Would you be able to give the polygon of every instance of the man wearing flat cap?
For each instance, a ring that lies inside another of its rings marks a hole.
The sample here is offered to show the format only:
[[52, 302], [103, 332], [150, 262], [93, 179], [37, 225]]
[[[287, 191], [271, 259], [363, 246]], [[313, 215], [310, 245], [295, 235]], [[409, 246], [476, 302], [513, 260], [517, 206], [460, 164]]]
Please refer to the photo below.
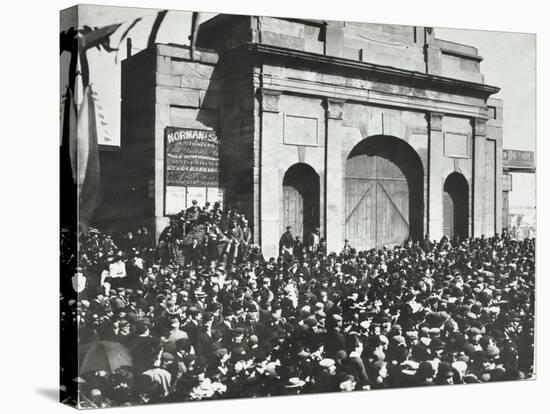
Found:
[[336, 364], [334, 360], [329, 358], [324, 358], [319, 363], [319, 370], [314, 379], [313, 392], [317, 393], [330, 392], [338, 391], [339, 390], [336, 378]]

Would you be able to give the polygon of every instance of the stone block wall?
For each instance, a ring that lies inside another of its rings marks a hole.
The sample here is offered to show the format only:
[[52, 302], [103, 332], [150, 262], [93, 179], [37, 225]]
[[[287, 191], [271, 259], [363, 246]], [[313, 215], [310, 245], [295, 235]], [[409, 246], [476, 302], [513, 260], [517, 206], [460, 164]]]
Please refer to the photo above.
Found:
[[[266, 17], [220, 15], [200, 26], [200, 46], [196, 60], [191, 62], [188, 48], [172, 45], [159, 45], [130, 58], [123, 65], [123, 143], [129, 165], [143, 152], [144, 173], [139, 188], [153, 180], [154, 198], [137, 203], [143, 211], [152, 211], [158, 235], [168, 223], [164, 210], [164, 131], [167, 126], [215, 129], [220, 141], [220, 186], [226, 190], [226, 206], [243, 212], [250, 220], [255, 242], [261, 244], [266, 256], [277, 255], [278, 237], [284, 228], [281, 209], [283, 180], [287, 170], [296, 163], [308, 164], [320, 178], [321, 231], [327, 236], [328, 249], [336, 251], [342, 247], [345, 163], [354, 146], [365, 138], [382, 135], [395, 137], [408, 143], [419, 156], [423, 169], [423, 230], [435, 238], [441, 237], [443, 221], [443, 184], [450, 173], [459, 172], [469, 184], [469, 229], [472, 235], [490, 234], [500, 229], [501, 213], [502, 105], [497, 101], [486, 101], [490, 88], [461, 84], [461, 80], [482, 82], [476, 48], [435, 39], [431, 28], [304, 20], [279, 19]], [[281, 47], [272, 55], [246, 46], [248, 42]], [[426, 77], [425, 73], [454, 77], [456, 82], [437, 77]], [[445, 63], [446, 56], [454, 59], [454, 64]], [[296, 50], [307, 54], [296, 57]]]
[[[507, 221], [503, 221], [504, 198], [503, 195], [503, 181], [504, 179], [503, 168], [503, 102], [501, 99], [489, 98], [487, 102], [488, 112], [488, 118], [486, 126], [486, 133], [487, 139], [494, 141], [495, 153], [495, 196], [495, 203], [494, 207], [495, 215], [495, 232], [501, 233], [504, 222], [507, 228]], [[492, 179], [490, 176], [488, 180]]]
[[120, 221], [124, 227], [132, 228], [138, 225], [154, 226], [154, 200], [149, 191], [154, 179], [155, 170], [154, 153], [155, 149], [154, 140], [155, 116], [154, 112], [155, 92], [155, 55], [154, 50], [145, 50], [127, 59], [122, 61], [121, 72], [121, 147], [116, 174], [112, 175], [111, 179], [116, 189], [116, 206], [123, 212], [125, 217], [120, 217]]
[[156, 53], [155, 80], [155, 92], [154, 115], [155, 119], [154, 136], [154, 153], [155, 165], [154, 182], [155, 204], [155, 225], [157, 238], [169, 223], [169, 219], [165, 211], [164, 184], [165, 176], [164, 172], [165, 146], [165, 128], [169, 126], [174, 127], [214, 130], [218, 133], [218, 139], [222, 140], [219, 131], [220, 121], [220, 108], [222, 103], [221, 86], [221, 78], [217, 71], [218, 56], [214, 52], [202, 50], [195, 53], [195, 60], [191, 60], [189, 49], [183, 46], [165, 45], [158, 44], [155, 48]]
[[257, 237], [257, 230], [254, 226], [253, 218], [254, 214], [253, 198], [254, 194], [254, 119], [253, 115], [255, 99], [252, 84], [252, 68], [248, 58], [244, 58], [220, 63], [220, 71], [223, 78], [223, 93], [220, 105], [220, 129], [221, 155], [222, 183], [226, 191], [226, 205], [235, 209], [246, 216], [253, 231], [253, 237]]

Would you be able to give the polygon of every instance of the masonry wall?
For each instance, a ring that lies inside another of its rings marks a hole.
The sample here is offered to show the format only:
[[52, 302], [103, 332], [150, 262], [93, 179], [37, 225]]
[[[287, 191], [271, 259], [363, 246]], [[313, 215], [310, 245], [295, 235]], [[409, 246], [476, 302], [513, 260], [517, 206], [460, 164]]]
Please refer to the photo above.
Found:
[[[343, 108], [343, 119], [342, 123], [343, 129], [342, 151], [338, 160], [343, 171], [345, 171], [346, 162], [353, 148], [363, 140], [373, 136], [383, 135], [396, 137], [408, 143], [420, 158], [423, 169], [423, 184], [422, 197], [425, 210], [422, 221], [424, 230], [428, 228], [428, 205], [429, 199], [428, 194], [429, 160], [428, 156], [429, 148], [429, 136], [428, 121], [424, 112], [353, 103], [346, 103]], [[342, 206], [345, 201], [342, 197]]]
[[197, 51], [195, 60], [191, 61], [189, 49], [181, 46], [163, 45], [156, 45], [155, 51], [154, 114], [155, 123], [153, 139], [154, 145], [154, 212], [156, 233], [157, 237], [169, 223], [169, 218], [166, 214], [164, 193], [165, 145], [165, 128], [169, 126], [176, 127], [216, 130], [219, 140], [220, 112], [222, 100], [221, 87], [221, 79], [217, 72], [218, 54], [206, 51]]
[[[503, 102], [501, 99], [491, 98], [487, 100], [489, 118], [486, 127], [486, 133], [487, 139], [494, 141], [495, 153], [495, 157], [494, 204], [494, 209], [495, 231], [499, 233], [502, 231], [503, 227], [507, 227], [507, 220], [503, 220], [504, 199], [503, 194], [503, 182], [504, 178], [502, 161], [503, 163]], [[493, 209], [487, 211], [487, 217], [486, 222], [492, 222], [489, 219]], [[488, 182], [492, 182], [492, 176], [488, 175]], [[490, 227], [487, 232], [491, 234]]]
[[[423, 165], [423, 231], [438, 239], [443, 235], [443, 187], [446, 179], [453, 171], [461, 174], [468, 183], [468, 230], [471, 235], [494, 234], [500, 215], [495, 211], [501, 200], [497, 187], [499, 180], [499, 145], [490, 120], [486, 131], [483, 127], [487, 116], [486, 101], [480, 97], [462, 94], [460, 89], [438, 90], [431, 89], [422, 84], [404, 84], [395, 79], [389, 79], [350, 70], [333, 70], [329, 67], [311, 68], [296, 62], [265, 60], [260, 71], [262, 82], [257, 82], [258, 93], [263, 93], [266, 101], [277, 102], [259, 107], [257, 114], [263, 154], [277, 154], [277, 158], [284, 156], [284, 160], [262, 159], [261, 180], [264, 189], [268, 182], [269, 195], [260, 195], [264, 201], [262, 205], [262, 247], [270, 253], [276, 252], [276, 240], [272, 235], [270, 240], [267, 235], [282, 232], [281, 214], [277, 213], [274, 202], [280, 198], [283, 174], [297, 159], [310, 164], [319, 173], [323, 171], [322, 155], [315, 159], [314, 152], [323, 147], [293, 146], [284, 142], [285, 122], [289, 110], [299, 112], [301, 117], [311, 118], [326, 125], [324, 175], [320, 175], [325, 199], [324, 222], [330, 248], [339, 249], [343, 237], [344, 173], [346, 160], [354, 146], [362, 140], [375, 135], [392, 135], [407, 142], [419, 156]], [[329, 120], [323, 101], [334, 100], [343, 102], [341, 119]], [[340, 189], [331, 184], [335, 181], [339, 183]], [[334, 150], [340, 155], [336, 161]]]
[[238, 58], [229, 58], [218, 63], [223, 89], [223, 95], [220, 105], [220, 128], [221, 154], [222, 182], [226, 192], [226, 206], [233, 209], [246, 216], [253, 231], [253, 235], [257, 235], [258, 229], [254, 227], [254, 126], [254, 107], [255, 101], [252, 78], [252, 66], [248, 55]]
[[121, 148], [117, 173], [112, 175], [111, 180], [116, 183], [115, 202], [119, 209], [124, 212], [125, 217], [120, 217], [120, 222], [130, 229], [139, 225], [154, 226], [154, 199], [150, 189], [154, 180], [155, 169], [154, 150], [154, 139], [155, 117], [154, 111], [155, 67], [155, 54], [153, 50], [145, 50], [123, 61], [121, 69]]
[[[366, 138], [377, 135], [393, 136], [408, 143], [419, 156], [423, 167], [422, 226], [434, 238], [441, 238], [443, 221], [443, 184], [450, 173], [457, 172], [464, 176], [469, 186], [469, 230], [472, 235], [491, 234], [500, 229], [501, 217], [502, 122], [497, 119], [502, 110], [496, 102], [495, 119], [489, 117], [484, 92], [467, 92], [450, 82], [433, 85], [429, 79], [395, 75], [335, 60], [336, 64], [291, 57], [289, 49], [376, 64], [477, 82], [483, 79], [479, 71], [480, 58], [475, 48], [435, 39], [430, 28], [279, 19], [264, 17], [221, 15], [201, 26], [199, 38], [203, 47], [192, 62], [187, 47], [163, 44], [130, 58], [123, 71], [134, 70], [125, 81], [126, 120], [135, 119], [138, 125], [123, 121], [128, 151], [127, 162], [136, 161], [138, 153], [146, 154], [141, 168], [145, 171], [136, 188], [153, 188], [153, 199], [138, 202], [139, 208], [154, 218], [157, 234], [169, 223], [164, 210], [164, 131], [167, 126], [216, 130], [220, 143], [220, 186], [226, 190], [226, 207], [241, 211], [250, 219], [255, 242], [260, 244], [268, 256], [277, 254], [278, 235], [282, 232], [282, 184], [286, 171], [297, 162], [309, 165], [320, 178], [321, 229], [326, 235], [330, 250], [337, 250], [342, 246], [343, 232], [345, 163], [353, 147]], [[248, 50], [247, 42], [284, 47], [279, 54], [268, 56]], [[138, 90], [149, 82], [155, 86]]]
[[325, 215], [323, 206], [325, 205], [325, 159], [326, 155], [325, 146], [326, 139], [325, 112], [322, 99], [316, 98], [287, 95], [276, 95], [271, 97], [267, 94], [262, 105], [263, 111], [258, 113], [261, 121], [260, 152], [259, 156], [260, 170], [259, 184], [257, 188], [260, 198], [261, 214], [255, 217], [260, 228], [262, 249], [269, 256], [276, 256], [278, 251], [278, 240], [288, 223], [284, 223], [282, 215], [283, 199], [282, 191], [285, 174], [293, 165], [300, 163], [305, 164], [312, 168], [319, 177], [319, 186], [320, 224], [321, 232], [324, 232]]

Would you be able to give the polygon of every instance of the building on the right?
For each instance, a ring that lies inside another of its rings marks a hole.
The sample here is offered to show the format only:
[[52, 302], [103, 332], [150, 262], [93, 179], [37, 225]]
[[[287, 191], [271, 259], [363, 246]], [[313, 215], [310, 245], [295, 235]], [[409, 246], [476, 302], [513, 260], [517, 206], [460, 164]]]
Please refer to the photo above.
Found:
[[535, 153], [530, 151], [503, 149], [502, 201], [503, 199], [502, 224], [503, 228], [507, 228], [514, 233], [515, 237], [531, 237], [535, 236], [535, 224], [536, 212], [534, 206], [511, 206], [510, 199], [510, 193], [513, 189], [513, 174], [517, 173], [526, 174], [535, 174], [536, 170], [535, 163]]

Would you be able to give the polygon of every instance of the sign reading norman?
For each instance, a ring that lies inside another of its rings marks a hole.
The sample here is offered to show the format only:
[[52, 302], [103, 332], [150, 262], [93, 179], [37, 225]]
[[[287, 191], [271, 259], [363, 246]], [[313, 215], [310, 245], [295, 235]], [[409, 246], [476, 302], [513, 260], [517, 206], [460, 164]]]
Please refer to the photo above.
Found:
[[165, 150], [166, 186], [186, 186], [219, 187], [219, 142], [217, 137], [215, 131], [172, 127], [167, 127], [165, 131], [166, 140], [165, 143]]
[[166, 127], [165, 132], [165, 203], [164, 214], [173, 215], [190, 206], [195, 199], [201, 206], [206, 202], [223, 204], [224, 191], [219, 186], [219, 142], [215, 131], [210, 130], [170, 127]]

